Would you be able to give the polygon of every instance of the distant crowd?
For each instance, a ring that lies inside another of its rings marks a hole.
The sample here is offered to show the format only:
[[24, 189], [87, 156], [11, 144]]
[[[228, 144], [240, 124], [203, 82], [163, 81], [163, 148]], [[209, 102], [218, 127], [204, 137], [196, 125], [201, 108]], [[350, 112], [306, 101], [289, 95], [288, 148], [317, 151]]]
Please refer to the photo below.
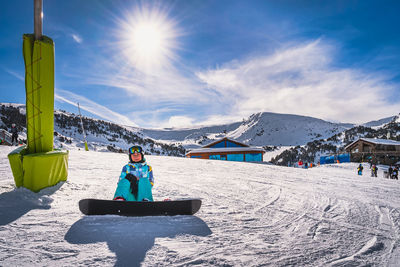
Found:
[[[390, 179], [394, 179], [398, 180], [399, 166], [392, 166], [392, 165], [386, 170], [384, 170], [384, 177]], [[378, 167], [374, 164], [370, 163], [371, 177], [378, 177], [377, 172], [378, 174]], [[362, 175], [363, 174], [363, 170], [364, 168], [361, 163], [360, 163], [357, 169], [358, 175]]]

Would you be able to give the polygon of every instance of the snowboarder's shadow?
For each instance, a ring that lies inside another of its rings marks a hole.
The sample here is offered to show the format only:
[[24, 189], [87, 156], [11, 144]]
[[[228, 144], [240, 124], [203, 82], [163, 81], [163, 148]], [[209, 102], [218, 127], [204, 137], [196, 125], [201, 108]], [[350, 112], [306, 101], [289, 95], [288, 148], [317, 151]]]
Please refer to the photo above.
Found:
[[144, 259], [148, 250], [154, 246], [155, 238], [166, 237], [172, 238], [177, 236], [186, 234], [200, 236], [206, 236], [211, 234], [211, 231], [205, 222], [195, 216], [174, 216], [142, 217], [104, 216], [85, 216], [80, 220], [73, 224], [65, 236], [66, 241], [73, 244], [84, 244], [100, 242], [107, 242], [109, 249], [115, 253], [117, 258], [116, 266], [139, 266]]
[[18, 219], [30, 211], [36, 209], [50, 209], [53, 199], [49, 196], [59, 190], [64, 183], [62, 182], [52, 187], [46, 188], [37, 193], [35, 193], [23, 187], [12, 190], [14, 191], [7, 192], [0, 194], [0, 225], [6, 225]]

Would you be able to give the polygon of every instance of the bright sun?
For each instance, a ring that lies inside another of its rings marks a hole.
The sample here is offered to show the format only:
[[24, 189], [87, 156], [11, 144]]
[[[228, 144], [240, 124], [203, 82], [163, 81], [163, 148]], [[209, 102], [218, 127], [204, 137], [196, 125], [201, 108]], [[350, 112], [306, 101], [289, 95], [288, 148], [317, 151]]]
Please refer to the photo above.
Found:
[[123, 20], [120, 23], [119, 37], [124, 55], [134, 66], [142, 71], [148, 72], [167, 67], [175, 57], [174, 51], [176, 50], [177, 46], [176, 38], [179, 36], [176, 24], [172, 20], [168, 19], [166, 14], [157, 9], [145, 8], [139, 8], [129, 15]]
[[161, 52], [166, 41], [164, 36], [157, 25], [150, 23], [143, 23], [138, 25], [133, 29], [132, 38], [132, 46], [134, 46], [138, 53], [144, 55], [142, 56], [148, 59], [148, 60], [152, 60], [152, 58], [157, 58]]

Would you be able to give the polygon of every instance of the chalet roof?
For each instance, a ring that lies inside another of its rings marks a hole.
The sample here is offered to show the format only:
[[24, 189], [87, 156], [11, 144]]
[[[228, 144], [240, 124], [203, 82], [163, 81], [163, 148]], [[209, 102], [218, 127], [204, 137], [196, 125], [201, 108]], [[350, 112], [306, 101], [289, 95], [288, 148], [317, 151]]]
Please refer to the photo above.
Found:
[[391, 140], [387, 139], [369, 138], [359, 138], [359, 139], [346, 146], [345, 149], [349, 148], [350, 147], [356, 143], [361, 140], [366, 142], [378, 145], [389, 145], [400, 146], [400, 142], [398, 141]]
[[207, 148], [203, 147], [204, 148], [195, 149], [191, 150], [185, 154], [187, 155], [193, 153], [200, 153], [225, 152], [260, 152], [265, 153], [265, 150], [261, 148], [255, 147], [233, 147], [213, 148]]
[[224, 137], [224, 138], [217, 140], [208, 144], [202, 147], [204, 148], [208, 148], [214, 145], [223, 141], [229, 141], [233, 143], [235, 143], [241, 146], [245, 147], [249, 147], [249, 145], [245, 144], [229, 138], [228, 137]]

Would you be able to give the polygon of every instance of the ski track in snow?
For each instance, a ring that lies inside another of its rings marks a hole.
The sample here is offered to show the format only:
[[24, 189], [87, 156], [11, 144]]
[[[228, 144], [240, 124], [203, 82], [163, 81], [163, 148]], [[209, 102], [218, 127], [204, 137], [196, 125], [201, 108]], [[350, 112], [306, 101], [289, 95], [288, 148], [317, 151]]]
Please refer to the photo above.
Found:
[[15, 189], [7, 155], [13, 148], [0, 146], [0, 266], [223, 266], [356, 266], [361, 265], [400, 266], [400, 181], [369, 177], [367, 170], [362, 177], [356, 175], [356, 164], [346, 164], [323, 166], [307, 170], [259, 164], [203, 160], [156, 156], [147, 156], [148, 163], [153, 167], [156, 183], [153, 192], [156, 200], [200, 197], [203, 201], [202, 209], [194, 216], [151, 217], [85, 216], [79, 212], [78, 201], [83, 198], [112, 198], [120, 172], [127, 159], [127, 155], [111, 153], [70, 151], [68, 181], [43, 190], [36, 194], [24, 188]]

